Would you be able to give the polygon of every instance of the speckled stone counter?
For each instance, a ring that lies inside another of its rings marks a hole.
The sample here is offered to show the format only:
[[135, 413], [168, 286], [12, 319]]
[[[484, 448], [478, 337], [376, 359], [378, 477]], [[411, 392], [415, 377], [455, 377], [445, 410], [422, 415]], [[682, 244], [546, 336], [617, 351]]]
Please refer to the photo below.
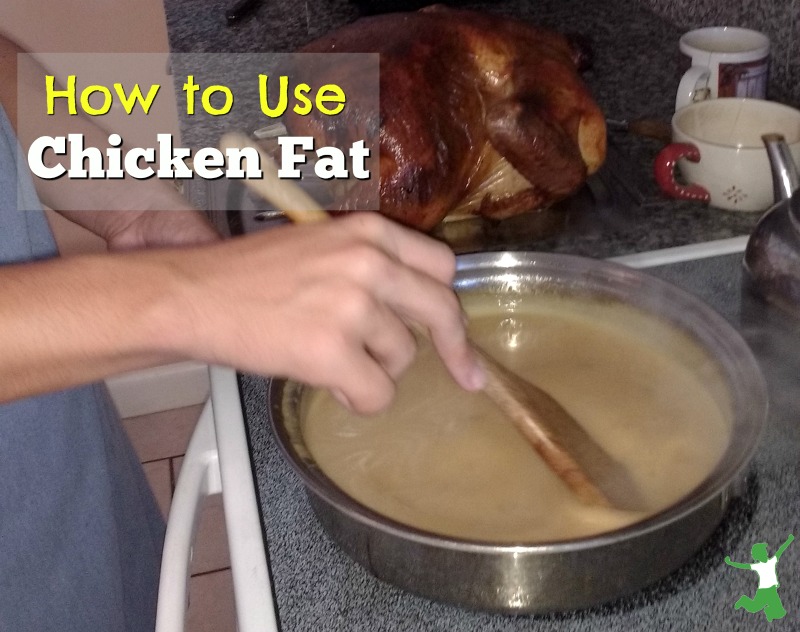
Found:
[[[548, 0], [532, 3], [519, 0], [511, 2], [462, 2], [459, 6], [500, 12], [566, 32], [582, 33], [591, 39], [595, 53], [594, 67], [584, 77], [609, 118], [635, 119], [653, 117], [668, 121], [673, 111], [674, 95], [680, 75], [677, 42], [682, 30], [634, 2], [586, 2], [579, 0]], [[529, 239], [517, 239], [511, 247], [554, 251], [604, 257], [750, 234], [759, 213], [738, 213], [706, 208], [699, 204], [664, 200], [658, 193], [651, 174], [651, 165], [660, 145], [655, 141], [613, 132], [610, 137], [625, 162], [642, 183], [641, 190], [647, 202], [642, 205], [620, 199], [600, 212], [568, 209], [559, 218], [559, 230]], [[165, 0], [170, 42], [174, 52], [256, 52], [291, 51], [328, 30], [359, 17], [357, 6], [342, 0], [327, 2], [321, 0], [272, 2], [265, 0], [251, 18], [232, 28], [225, 23], [226, 2], [215, 0]]]
[[[241, 386], [281, 628], [286, 632], [370, 631], [498, 631], [525, 630], [614, 631], [645, 630], [750, 630], [795, 629], [800, 605], [800, 582], [794, 549], [778, 569], [782, 596], [789, 618], [769, 625], [763, 615], [733, 611], [733, 603], [740, 594], [754, 594], [754, 574], [724, 566], [724, 555], [747, 562], [752, 543], [768, 541], [771, 553], [796, 525], [796, 509], [799, 497], [796, 458], [800, 445], [796, 377], [800, 372], [797, 325], [748, 303], [743, 310], [739, 301], [739, 254], [653, 271], [698, 293], [743, 331], [765, 368], [774, 405], [765, 437], [746, 483], [743, 496], [733, 501], [726, 519], [705, 546], [685, 566], [662, 581], [630, 597], [591, 610], [540, 617], [490, 615], [468, 611], [419, 598], [378, 581], [331, 544], [314, 518], [300, 482], [280, 455], [269, 430], [266, 380], [250, 376], [241, 377]], [[613, 118], [670, 117], [680, 71], [676, 44], [681, 30], [635, 2], [546, 0], [538, 2], [459, 3], [463, 6], [499, 11], [561, 30], [587, 34], [593, 41], [597, 61], [585, 78], [607, 115]], [[645, 205], [622, 200], [588, 211], [568, 202], [558, 235], [514, 244], [521, 247], [604, 257], [749, 234], [759, 215], [711, 210], [697, 204], [671, 202], [658, 197], [649, 169], [659, 147], [658, 142], [614, 134], [611, 139], [643, 185]], [[290, 51], [320, 34], [359, 16], [355, 6], [343, 0], [265, 1], [253, 17], [236, 28], [225, 26], [226, 3], [218, 0], [165, 0], [171, 45], [176, 52], [249, 52]], [[768, 331], [752, 325], [772, 321]]]
[[654, 11], [688, 30], [711, 25], [723, 25], [743, 27], [758, 30], [767, 35], [771, 41], [771, 60], [768, 94], [771, 98], [782, 101], [796, 107], [800, 104], [800, 60], [797, 55], [798, 37], [797, 21], [800, 16], [800, 7], [792, 0], [750, 0], [746, 2], [726, 2], [722, 0], [641, 0], [643, 4], [652, 7]]
[[289, 468], [273, 440], [268, 421], [267, 385], [263, 379], [247, 376], [242, 379], [243, 400], [253, 451], [253, 465], [258, 487], [279, 615], [283, 632], [355, 632], [412, 631], [471, 632], [552, 631], [587, 632], [673, 631], [704, 630], [718, 632], [742, 631], [797, 630], [800, 613], [800, 576], [797, 572], [800, 553], [793, 544], [777, 566], [781, 598], [788, 614], [785, 620], [768, 623], [763, 613], [750, 614], [732, 607], [739, 595], [752, 595], [758, 585], [755, 573], [726, 566], [723, 560], [726, 555], [739, 562], [750, 562], [750, 547], [757, 542], [768, 542], [770, 556], [797, 526], [797, 508], [800, 501], [797, 461], [800, 445], [800, 400], [797, 396], [797, 376], [800, 372], [800, 321], [790, 320], [747, 297], [740, 301], [740, 255], [731, 255], [656, 268], [650, 271], [699, 295], [740, 330], [757, 357], [767, 380], [771, 407], [767, 426], [741, 497], [733, 501], [723, 522], [710, 539], [687, 564], [658, 583], [635, 594], [597, 608], [547, 616], [507, 616], [473, 612], [416, 597], [375, 579], [332, 544], [314, 518], [298, 478]]

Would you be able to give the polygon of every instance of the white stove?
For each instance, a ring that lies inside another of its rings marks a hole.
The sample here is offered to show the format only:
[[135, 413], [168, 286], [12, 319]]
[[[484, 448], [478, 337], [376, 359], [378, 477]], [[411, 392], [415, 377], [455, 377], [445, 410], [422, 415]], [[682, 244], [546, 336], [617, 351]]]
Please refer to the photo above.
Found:
[[[169, 516], [160, 584], [157, 632], [177, 632], [183, 630], [188, 596], [188, 577], [199, 510], [205, 496], [221, 493], [223, 500], [239, 632], [277, 632], [278, 626], [261, 520], [237, 377], [233, 368], [210, 367], [211, 395], [199, 420], [186, 453], [175, 491]], [[743, 252], [747, 237], [722, 240], [612, 258], [616, 262], [638, 268], [643, 268]]]

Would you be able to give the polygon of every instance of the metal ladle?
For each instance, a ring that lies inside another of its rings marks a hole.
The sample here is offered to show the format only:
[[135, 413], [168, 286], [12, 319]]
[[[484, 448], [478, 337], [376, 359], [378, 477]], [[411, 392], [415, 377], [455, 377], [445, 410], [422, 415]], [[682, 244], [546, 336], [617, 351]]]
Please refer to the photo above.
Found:
[[[579, 499], [588, 504], [637, 511], [644, 507], [636, 486], [625, 467], [615, 461], [552, 396], [542, 389], [528, 382], [505, 367], [475, 344], [470, 343], [483, 362], [487, 375], [487, 384], [483, 391], [509, 418], [550, 468]], [[222, 136], [220, 146], [223, 152], [232, 149], [252, 148], [258, 153], [263, 178], [245, 178], [244, 183], [262, 197], [270, 201], [294, 223], [330, 221], [329, 215], [304, 191], [292, 181], [279, 178], [277, 164], [244, 134], [229, 133]]]
[[748, 288], [765, 300], [795, 315], [800, 316], [800, 190], [800, 176], [784, 137], [779, 134], [767, 134], [761, 137], [766, 147], [772, 173], [775, 204], [762, 216], [747, 243], [743, 264]]

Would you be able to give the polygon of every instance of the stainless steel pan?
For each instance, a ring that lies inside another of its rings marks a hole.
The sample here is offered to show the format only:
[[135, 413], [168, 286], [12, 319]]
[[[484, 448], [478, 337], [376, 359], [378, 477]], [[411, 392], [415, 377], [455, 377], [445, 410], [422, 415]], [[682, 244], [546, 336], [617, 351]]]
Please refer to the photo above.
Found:
[[312, 507], [324, 529], [339, 546], [376, 577], [426, 597], [478, 609], [515, 613], [539, 613], [587, 607], [631, 593], [657, 580], [684, 564], [720, 523], [731, 498], [738, 493], [746, 467], [753, 454], [766, 419], [767, 401], [765, 384], [757, 364], [745, 342], [726, 321], [698, 299], [673, 286], [641, 272], [607, 262], [564, 255], [504, 252], [461, 256], [455, 289], [534, 292], [542, 290], [566, 291], [628, 302], [690, 333], [717, 362], [729, 389], [732, 439], [719, 464], [703, 483], [673, 506], [632, 526], [595, 537], [566, 541], [510, 545], [460, 540], [416, 530], [378, 515], [341, 492], [315, 464], [303, 446], [299, 431], [303, 386], [290, 382], [273, 381], [270, 394], [272, 426], [282, 451], [305, 484]]

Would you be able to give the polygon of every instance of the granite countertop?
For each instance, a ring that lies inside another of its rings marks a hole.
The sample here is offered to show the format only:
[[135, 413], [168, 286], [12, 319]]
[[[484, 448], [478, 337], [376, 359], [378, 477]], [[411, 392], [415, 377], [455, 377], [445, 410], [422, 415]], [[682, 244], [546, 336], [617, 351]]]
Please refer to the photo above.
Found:
[[[631, 597], [588, 611], [539, 617], [516, 617], [476, 613], [418, 598], [374, 579], [326, 538], [305, 500], [301, 483], [282, 458], [269, 430], [266, 381], [255, 376], [241, 376], [241, 388], [282, 630], [571, 630], [773, 629], [762, 615], [747, 615], [733, 610], [731, 599], [755, 591], [751, 574], [726, 568], [720, 560], [727, 554], [740, 561], [749, 560], [749, 548], [755, 541], [767, 541], [772, 552], [796, 523], [792, 509], [797, 501], [796, 451], [800, 442], [795, 418], [800, 412], [789, 394], [795, 390], [799, 355], [788, 351], [797, 339], [797, 325], [778, 322], [770, 335], [757, 328], [742, 329], [767, 370], [771, 398], [777, 404], [743, 496], [733, 502], [725, 521], [701, 551], [679, 571]], [[534, 3], [517, 0], [509, 2], [459, 2], [459, 6], [497, 11], [559, 30], [582, 33], [593, 40], [596, 65], [584, 77], [609, 118], [670, 118], [680, 71], [677, 43], [681, 30], [637, 3], [624, 1], [544, 0]], [[619, 134], [610, 138], [642, 184], [645, 204], [618, 201], [605, 208], [586, 211], [565, 206], [562, 230], [556, 235], [519, 244], [526, 248], [606, 257], [750, 234], [759, 214], [719, 211], [694, 203], [667, 201], [658, 195], [649, 170], [659, 146], [657, 142]], [[264, 1], [250, 19], [232, 28], [225, 24], [225, 12], [232, 0], [164, 0], [172, 51], [183, 53], [230, 52], [239, 53], [288, 52], [335, 27], [359, 17], [358, 6], [344, 0]], [[744, 324], [738, 299], [739, 258], [735, 255], [717, 259], [698, 274], [673, 267], [656, 272], [672, 280], [680, 280], [741, 328]], [[781, 595], [792, 618], [800, 608], [796, 583], [789, 567], [781, 569]], [[789, 618], [777, 626], [793, 629]]]
[[753, 595], [757, 585], [756, 574], [725, 566], [724, 557], [748, 563], [752, 544], [766, 541], [771, 555], [790, 533], [797, 535], [797, 505], [800, 494], [796, 456], [800, 450], [800, 400], [796, 397], [800, 360], [800, 321], [788, 318], [740, 291], [740, 255], [728, 255], [654, 268], [647, 271], [685, 288], [705, 300], [740, 331], [761, 365], [769, 389], [770, 411], [766, 427], [740, 496], [734, 498], [720, 526], [693, 557], [671, 575], [632, 595], [590, 609], [539, 616], [510, 616], [471, 611], [418, 597], [378, 580], [344, 554], [324, 533], [306, 500], [303, 485], [287, 463], [272, 436], [268, 414], [269, 383], [256, 376], [241, 376], [242, 397], [252, 449], [252, 466], [255, 475], [281, 627], [286, 632], [387, 631], [410, 630], [476, 632], [552, 631], [619, 632], [654, 630], [762, 631], [796, 629], [800, 604], [800, 580], [798, 575], [796, 542], [779, 562], [780, 596], [789, 615], [783, 620], [770, 623], [762, 613], [750, 614], [732, 607], [740, 595]]
[[[582, 0], [548, 0], [532, 3], [516, 0], [504, 2], [458, 2], [459, 7], [489, 10], [510, 15], [564, 32], [575, 32], [590, 37], [595, 55], [594, 67], [584, 77], [607, 117], [618, 119], [658, 118], [668, 123], [674, 107], [674, 93], [681, 73], [677, 45], [681, 30], [640, 5], [629, 2], [586, 2]], [[623, 197], [599, 210], [585, 210], [579, 196], [591, 195], [586, 189], [563, 205], [565, 211], [558, 217], [559, 229], [528, 237], [524, 235], [506, 243], [512, 248], [552, 251], [606, 257], [750, 234], [760, 214], [716, 210], [697, 203], [667, 200], [660, 195], [650, 172], [653, 160], [660, 147], [659, 141], [610, 132], [610, 140], [627, 168], [641, 184], [639, 188], [646, 202], [641, 205]], [[172, 51], [182, 53], [228, 52], [233, 53], [289, 52], [334, 27], [358, 18], [358, 6], [344, 0], [321, 0], [273, 2], [265, 0], [249, 19], [236, 26], [226, 26], [225, 15], [229, 2], [214, 0], [164, 0]]]

